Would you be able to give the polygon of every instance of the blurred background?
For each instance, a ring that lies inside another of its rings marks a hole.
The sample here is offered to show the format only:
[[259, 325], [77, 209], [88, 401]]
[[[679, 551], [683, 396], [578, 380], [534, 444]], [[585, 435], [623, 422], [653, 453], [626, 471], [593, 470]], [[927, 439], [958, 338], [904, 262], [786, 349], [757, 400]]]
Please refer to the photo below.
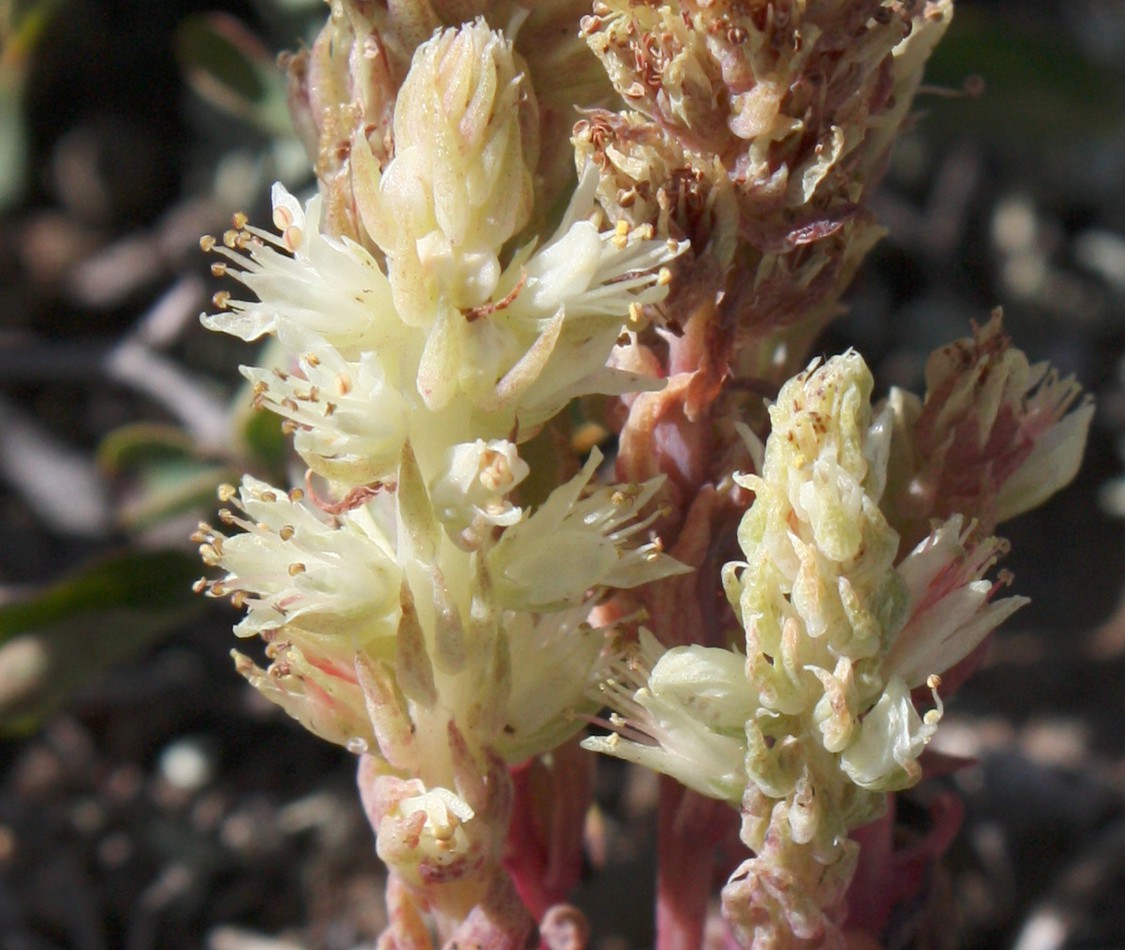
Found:
[[[354, 792], [354, 758], [308, 735], [241, 683], [230, 662], [232, 613], [190, 593], [201, 568], [187, 537], [201, 517], [213, 517], [215, 485], [244, 471], [284, 480], [284, 446], [272, 417], [251, 415], [236, 369], [254, 350], [202, 330], [197, 320], [217, 288], [198, 236], [223, 231], [235, 209], [268, 221], [268, 185], [279, 178], [295, 191], [312, 185], [304, 152], [290, 131], [276, 53], [311, 39], [326, 11], [320, 0], [0, 0], [0, 737], [0, 950], [194, 948], [268, 950], [370, 946], [383, 925], [382, 878]], [[850, 311], [820, 344], [826, 353], [857, 345], [881, 384], [919, 388], [925, 356], [1003, 305], [1007, 329], [1026, 352], [1076, 376], [1099, 401], [1086, 464], [1076, 483], [1042, 509], [1007, 526], [1016, 591], [1034, 598], [998, 635], [988, 663], [953, 701], [934, 745], [979, 763], [946, 779], [967, 801], [966, 827], [931, 884], [952, 912], [926, 945], [1031, 949], [1125, 946], [1125, 475], [1125, 5], [1118, 0], [962, 0], [916, 105], [917, 124], [898, 144], [876, 207], [889, 232], [848, 294]], [[650, 944], [652, 779], [605, 762], [596, 837], [606, 845], [578, 900], [594, 917], [598, 950], [640, 950]]]

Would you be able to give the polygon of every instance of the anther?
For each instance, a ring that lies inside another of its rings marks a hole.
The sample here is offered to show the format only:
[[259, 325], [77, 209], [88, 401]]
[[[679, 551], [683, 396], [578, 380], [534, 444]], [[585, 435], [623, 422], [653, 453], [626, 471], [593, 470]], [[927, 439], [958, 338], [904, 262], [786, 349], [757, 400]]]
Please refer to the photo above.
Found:
[[223, 290], [215, 293], [212, 298], [212, 302], [215, 307], [219, 309], [226, 309], [232, 296], [228, 291]]
[[248, 218], [246, 214], [240, 211], [241, 212], [235, 212], [232, 216], [232, 223], [235, 229], [240, 231], [246, 227], [248, 222]]
[[288, 574], [291, 576], [296, 576], [306, 572], [306, 565], [300, 562], [294, 562], [288, 566]]
[[202, 235], [199, 240], [199, 247], [205, 252], [211, 252], [215, 247], [217, 242], [215, 237], [212, 235]]
[[294, 226], [290, 226], [285, 229], [282, 236], [286, 249], [292, 253], [299, 249], [303, 241], [303, 232], [298, 228]]
[[279, 536], [282, 541], [289, 541], [294, 536], [295, 532], [294, 526], [286, 524], [279, 529]]

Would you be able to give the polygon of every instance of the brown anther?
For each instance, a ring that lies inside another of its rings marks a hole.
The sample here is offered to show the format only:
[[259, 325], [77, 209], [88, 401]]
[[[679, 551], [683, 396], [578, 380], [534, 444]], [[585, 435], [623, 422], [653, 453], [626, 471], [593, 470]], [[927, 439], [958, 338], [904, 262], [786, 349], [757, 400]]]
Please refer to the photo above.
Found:
[[240, 610], [245, 608], [247, 604], [247, 597], [245, 591], [241, 590], [237, 590], [231, 597], [230, 601], [233, 607]]
[[203, 577], [195, 581], [192, 586], [193, 593], [199, 594], [203, 593], [207, 588], [209, 583], [207, 578]]
[[297, 576], [306, 572], [307, 568], [306, 565], [300, 562], [293, 562], [288, 567], [288, 574], [291, 576]]
[[281, 527], [278, 532], [279, 536], [282, 541], [289, 541], [294, 536], [295, 532], [294, 526], [286, 524]]
[[345, 396], [352, 390], [353, 384], [351, 378], [344, 374], [339, 374], [336, 378], [335, 383], [336, 389], [340, 396]]
[[218, 513], [219, 520], [224, 524], [229, 526], [235, 524], [235, 515], [228, 509], [220, 509]]
[[212, 298], [212, 302], [215, 307], [219, 309], [226, 309], [231, 298], [231, 294], [227, 291], [223, 290], [215, 293]]
[[298, 430], [298, 424], [292, 420], [287, 419], [282, 421], [281, 426], [281, 430], [284, 435], [288, 437], [293, 436]]
[[222, 262], [216, 262], [211, 264], [210, 269], [212, 276], [220, 278], [226, 276], [227, 270], [227, 265]]
[[310, 352], [304, 355], [304, 362], [310, 367], [314, 368], [320, 365], [320, 358], [314, 353]]
[[204, 234], [199, 240], [199, 249], [209, 254], [211, 251], [215, 250], [215, 245], [218, 243], [215, 239], [215, 235], [211, 234]]
[[289, 374], [279, 368], [274, 368], [273, 373], [276, 377], [282, 381], [287, 381], [289, 378]]
[[332, 416], [335, 412], [337, 408], [337, 404], [333, 402], [330, 401], [326, 402], [324, 412], [326, 417]]
[[498, 301], [488, 303], [462, 311], [467, 321], [471, 323], [483, 316], [487, 316], [495, 312], [505, 309], [512, 304], [524, 287], [527, 277], [526, 269], [522, 269], [520, 278], [511, 291]]
[[248, 216], [240, 211], [234, 213], [232, 216], [232, 223], [234, 228], [239, 231], [243, 230], [248, 225]]

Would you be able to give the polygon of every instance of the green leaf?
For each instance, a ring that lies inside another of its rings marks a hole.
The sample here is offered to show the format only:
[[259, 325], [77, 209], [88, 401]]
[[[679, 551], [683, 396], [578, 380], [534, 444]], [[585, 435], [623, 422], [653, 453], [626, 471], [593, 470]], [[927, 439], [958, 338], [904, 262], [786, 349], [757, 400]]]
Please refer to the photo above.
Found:
[[246, 26], [229, 14], [212, 13], [184, 19], [177, 31], [176, 51], [188, 81], [199, 95], [216, 106], [242, 119], [251, 121], [270, 135], [292, 134], [284, 79], [268, 49]]
[[156, 463], [167, 462], [181, 462], [195, 457], [195, 449], [193, 441], [183, 430], [171, 425], [154, 423], [139, 423], [118, 428], [104, 438], [98, 449], [97, 464], [109, 474], [115, 476]]
[[289, 443], [282, 431], [280, 418], [271, 412], [251, 409], [242, 417], [240, 430], [244, 449], [252, 468], [269, 473], [274, 480], [281, 480], [284, 476], [287, 460], [289, 456]]
[[200, 574], [200, 563], [191, 555], [178, 551], [165, 550], [148, 552], [130, 551], [109, 557], [22, 600], [0, 605], [0, 735], [22, 734], [37, 727], [46, 715], [112, 666], [136, 654], [156, 640], [172, 633], [203, 611], [206, 602], [191, 591], [192, 580]]

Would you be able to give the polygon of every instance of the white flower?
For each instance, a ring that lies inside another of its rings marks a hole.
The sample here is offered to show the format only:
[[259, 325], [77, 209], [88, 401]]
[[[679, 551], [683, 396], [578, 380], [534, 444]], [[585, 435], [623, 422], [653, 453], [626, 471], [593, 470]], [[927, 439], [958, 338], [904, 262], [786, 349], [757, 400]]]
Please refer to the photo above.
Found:
[[602, 457], [596, 449], [580, 473], [554, 491], [537, 511], [506, 531], [487, 557], [496, 602], [511, 610], [546, 611], [583, 602], [598, 588], [629, 588], [690, 570], [665, 554], [656, 540], [630, 547], [631, 538], [648, 527], [660, 512], [638, 521], [636, 516], [657, 491], [663, 479], [654, 479], [639, 485], [599, 486], [586, 490]]
[[936, 690], [941, 680], [933, 675], [928, 680], [937, 708], [920, 717], [911, 701], [910, 690], [902, 679], [896, 676], [888, 681], [878, 702], [863, 718], [856, 738], [840, 756], [840, 766], [850, 780], [860, 787], [882, 792], [899, 790], [911, 787], [921, 779], [922, 771], [917, 760], [936, 731], [942, 712], [942, 705]]
[[393, 789], [378, 826], [376, 846], [380, 859], [411, 880], [419, 879], [431, 882], [459, 877], [470, 871], [469, 859], [480, 847], [466, 826], [475, 818], [474, 810], [454, 792], [441, 786], [427, 787], [420, 779], [400, 780], [383, 781]]
[[206, 327], [250, 341], [289, 325], [316, 333], [350, 358], [362, 350], [394, 349], [402, 335], [402, 326], [394, 311], [390, 285], [374, 258], [354, 241], [321, 234], [321, 197], [312, 198], [305, 209], [279, 182], [273, 186], [274, 222], [280, 236], [247, 224], [244, 215], [235, 215], [235, 228], [223, 234], [221, 244], [206, 236], [200, 245], [230, 259], [236, 267], [216, 263], [211, 270], [217, 275], [229, 274], [258, 296], [260, 302], [232, 299], [226, 291], [214, 295], [221, 312], [201, 317]]
[[290, 640], [271, 639], [266, 652], [272, 662], [267, 670], [258, 667], [251, 659], [237, 651], [231, 651], [237, 671], [259, 692], [314, 734], [354, 752], [375, 746], [375, 739], [362, 692], [356, 683], [354, 673], [346, 668], [340, 668], [323, 656], [310, 656]]
[[270, 634], [285, 627], [287, 635], [309, 634], [323, 651], [340, 653], [343, 668], [351, 669], [353, 652], [376, 638], [393, 638], [398, 624], [401, 573], [387, 540], [363, 509], [345, 513], [329, 525], [302, 502], [302, 492], [295, 490], [287, 494], [246, 475], [239, 490], [227, 485], [219, 489], [220, 500], [233, 503], [246, 517], [227, 509], [220, 510], [220, 521], [244, 529], [230, 538], [204, 524], [195, 538], [202, 542], [201, 553], [205, 563], [227, 571], [223, 578], [198, 585], [214, 596], [231, 596], [237, 607], [247, 607], [247, 614], [234, 630], [239, 635]]
[[591, 737], [582, 741], [582, 747], [640, 764], [670, 776], [703, 795], [739, 803], [746, 785], [746, 724], [757, 712], [756, 696], [746, 677], [745, 657], [733, 651], [694, 645], [673, 648], [664, 652], [652, 634], [642, 628], [638, 645], [612, 666], [611, 675], [601, 684], [608, 703], [615, 711], [608, 724], [616, 731], [607, 737]]
[[448, 450], [440, 475], [430, 483], [430, 497], [435, 513], [456, 543], [468, 549], [478, 546], [487, 526], [512, 526], [522, 518], [522, 509], [514, 504], [508, 496], [529, 474], [530, 468], [519, 456], [515, 445], [505, 440], [478, 441], [455, 445]]
[[448, 312], [434, 325], [419, 371], [419, 388], [428, 402], [447, 400], [457, 385], [485, 412], [514, 411], [525, 437], [575, 397], [593, 393], [616, 394], [660, 387], [657, 381], [606, 366], [625, 325], [643, 320], [643, 306], [659, 302], [666, 294], [671, 275], [663, 265], [684, 251], [688, 244], [654, 240], [651, 227], [599, 230], [595, 223], [596, 169], [587, 169], [554, 236], [537, 252], [532, 244], [521, 249], [506, 268], [496, 288], [497, 302], [470, 314]]
[[602, 655], [607, 631], [589, 626], [589, 606], [582, 604], [574, 608], [536, 616], [525, 612], [506, 611], [500, 621], [506, 634], [513, 676], [504, 725], [496, 740], [496, 747], [508, 762], [517, 763], [555, 748], [584, 724], [577, 713], [592, 711], [590, 697], [601, 678], [606, 660]]
[[291, 421], [288, 428], [295, 436], [293, 446], [314, 472], [332, 481], [352, 487], [393, 479], [407, 434], [406, 420], [407, 404], [387, 380], [375, 353], [364, 352], [354, 361], [346, 359], [328, 341], [296, 328], [282, 327], [278, 337], [288, 352], [296, 354], [297, 373], [244, 366], [240, 371], [252, 383], [257, 406], [265, 407]]
[[1005, 543], [993, 536], [979, 541], [972, 537], [976, 530], [974, 524], [963, 530], [963, 518], [958, 514], [938, 527], [902, 561], [897, 570], [910, 592], [909, 618], [894, 639], [884, 661], [885, 674], [899, 677], [912, 689], [924, 682], [929, 675], [949, 669], [975, 649], [988, 634], [1029, 600], [1025, 597], [992, 598], [1005, 581], [991, 582], [983, 577], [1006, 549]]

